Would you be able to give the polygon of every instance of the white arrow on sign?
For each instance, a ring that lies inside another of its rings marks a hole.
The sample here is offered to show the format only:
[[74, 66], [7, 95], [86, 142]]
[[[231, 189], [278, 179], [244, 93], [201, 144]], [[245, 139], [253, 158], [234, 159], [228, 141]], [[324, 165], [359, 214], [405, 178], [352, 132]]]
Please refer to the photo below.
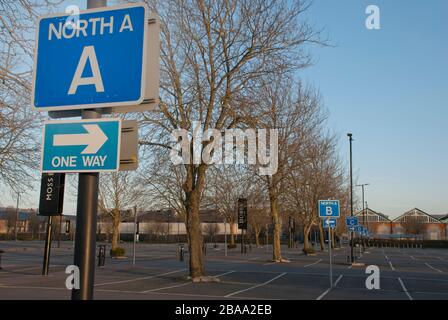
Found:
[[61, 134], [53, 136], [53, 146], [69, 146], [88, 145], [80, 154], [95, 154], [104, 144], [108, 139], [108, 138], [97, 124], [87, 124], [83, 125], [84, 129], [89, 133], [81, 134]]

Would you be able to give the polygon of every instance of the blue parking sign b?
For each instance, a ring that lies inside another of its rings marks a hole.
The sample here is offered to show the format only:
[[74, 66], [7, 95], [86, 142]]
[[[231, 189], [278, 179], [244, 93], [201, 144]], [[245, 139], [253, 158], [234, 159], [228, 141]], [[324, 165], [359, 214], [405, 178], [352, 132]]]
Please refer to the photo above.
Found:
[[336, 218], [340, 216], [339, 207], [339, 201], [337, 200], [319, 200], [319, 217], [336, 217]]

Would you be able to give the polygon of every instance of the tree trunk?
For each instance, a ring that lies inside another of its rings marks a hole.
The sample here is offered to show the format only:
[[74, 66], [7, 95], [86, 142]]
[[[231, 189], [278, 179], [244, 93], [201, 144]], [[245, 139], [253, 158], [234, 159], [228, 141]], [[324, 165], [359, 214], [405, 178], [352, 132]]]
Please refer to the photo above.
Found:
[[319, 233], [320, 247], [321, 251], [325, 250], [325, 242], [324, 231], [322, 225], [322, 223], [318, 223], [319, 229]]
[[234, 222], [232, 221], [230, 221], [230, 244], [232, 248], [235, 244], [235, 238], [234, 227], [233, 229], [234, 225]]
[[185, 192], [186, 196], [186, 211], [188, 223], [188, 229], [187, 231], [189, 242], [190, 262], [189, 260], [190, 275], [192, 279], [200, 277], [205, 275], [203, 260], [203, 254], [202, 247], [203, 243], [202, 234], [199, 216], [199, 189], [192, 190], [194, 191]]
[[260, 247], [259, 237], [260, 229], [258, 226], [255, 226], [254, 228], [255, 242], [257, 247]]
[[112, 237], [112, 250], [115, 250], [118, 246], [119, 248], [119, 240], [120, 216], [119, 212], [116, 211], [118, 210], [115, 210], [113, 218], [113, 223], [112, 232], [113, 230]]
[[273, 226], [273, 261], [278, 261], [278, 262], [282, 261], [281, 248], [280, 235], [281, 237], [281, 228], [278, 210], [278, 200], [272, 188], [269, 189], [270, 197], [271, 214]]
[[311, 249], [309, 238], [311, 227], [311, 225], [307, 225], [309, 226], [304, 225], [304, 250]]

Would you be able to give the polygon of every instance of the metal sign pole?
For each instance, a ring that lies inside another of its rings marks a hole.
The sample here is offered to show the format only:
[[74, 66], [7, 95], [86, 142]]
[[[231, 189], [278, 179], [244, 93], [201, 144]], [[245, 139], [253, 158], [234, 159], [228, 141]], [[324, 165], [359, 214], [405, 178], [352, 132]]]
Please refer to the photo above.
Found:
[[135, 267], [136, 253], [136, 246], [137, 228], [137, 206], [134, 206], [134, 235], [133, 252], [133, 267]]
[[52, 216], [49, 216], [48, 219], [46, 231], [46, 236], [45, 245], [44, 256], [42, 272], [42, 275], [48, 275], [49, 269], [49, 263], [51, 247], [52, 229]]
[[[77, 209], [75, 244], [75, 250], [74, 264], [79, 268], [80, 274], [80, 289], [72, 289], [72, 300], [89, 300], [93, 299], [94, 278], [95, 266], [96, 236], [97, 214], [98, 200], [99, 172], [79, 173]], [[82, 119], [94, 119], [101, 118], [101, 112], [95, 110], [82, 110]], [[87, 9], [107, 6], [107, 0], [87, 0]]]
[[328, 228], [329, 244], [330, 266], [330, 285], [331, 289], [333, 287], [333, 283], [332, 278], [333, 280], [332, 271], [332, 249], [331, 232], [331, 228], [330, 224], [328, 224]]

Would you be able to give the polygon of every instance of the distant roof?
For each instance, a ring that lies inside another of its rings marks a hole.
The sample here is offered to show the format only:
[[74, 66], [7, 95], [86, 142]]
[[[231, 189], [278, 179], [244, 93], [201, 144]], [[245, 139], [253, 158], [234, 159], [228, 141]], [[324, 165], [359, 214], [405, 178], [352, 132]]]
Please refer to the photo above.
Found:
[[[366, 211], [367, 214], [372, 214], [377, 215], [387, 220], [392, 221], [388, 218], [389, 217], [379, 212], [377, 212], [371, 209], [372, 208], [367, 208]], [[356, 216], [361, 215], [363, 212], [363, 210], [362, 210], [358, 212], [354, 215]]]
[[436, 215], [431, 215], [427, 213], [422, 210], [417, 208], [413, 208], [413, 209], [407, 211], [398, 217], [393, 220], [396, 221], [397, 221], [403, 217], [410, 214], [411, 213], [417, 212], [423, 215], [425, 215], [440, 222], [440, 219], [436, 217], [438, 216]]

